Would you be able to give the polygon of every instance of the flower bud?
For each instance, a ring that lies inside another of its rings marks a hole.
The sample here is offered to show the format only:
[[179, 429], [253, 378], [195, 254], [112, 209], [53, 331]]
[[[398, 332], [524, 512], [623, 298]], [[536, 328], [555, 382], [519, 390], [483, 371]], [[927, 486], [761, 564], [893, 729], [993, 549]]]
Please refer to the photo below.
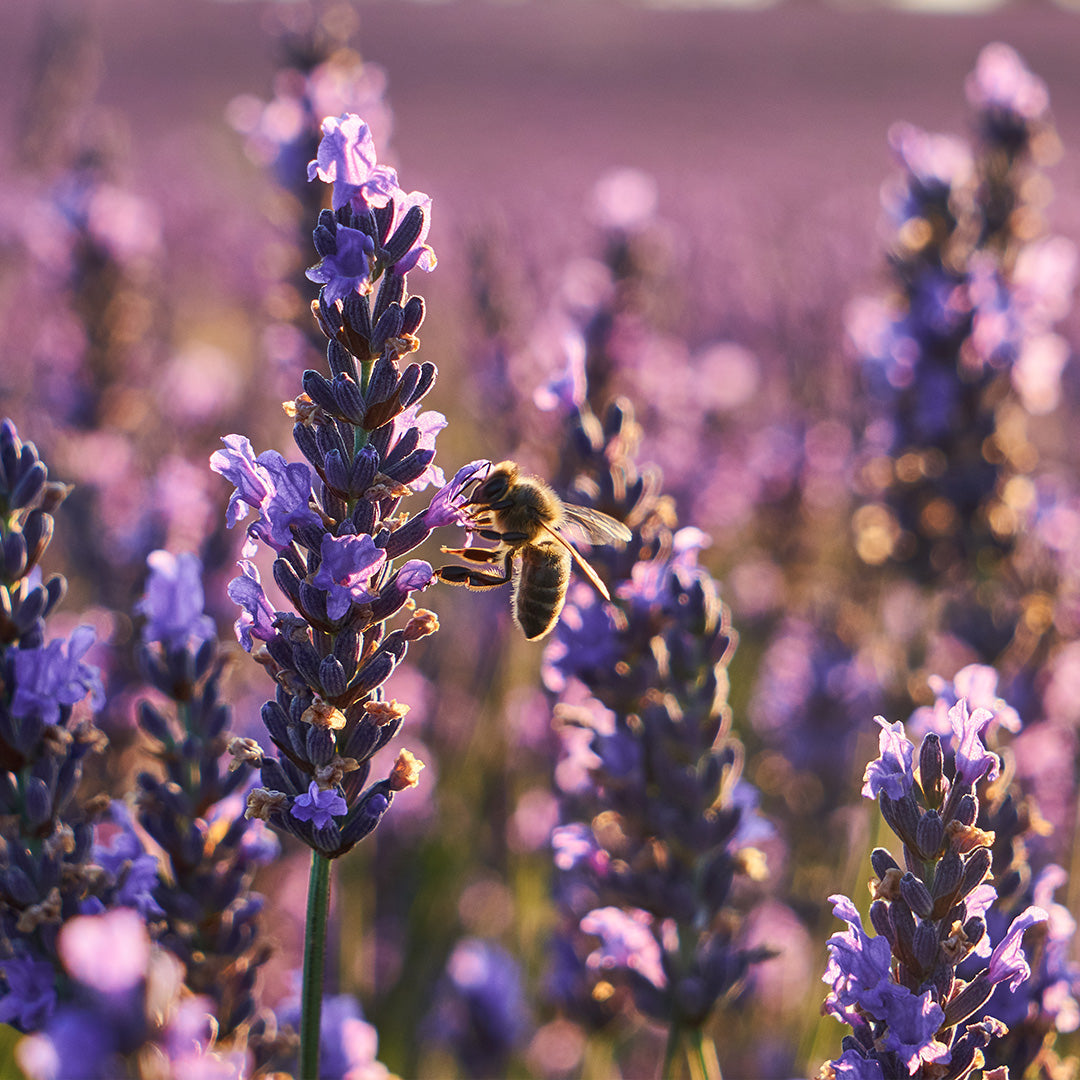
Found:
[[944, 837], [944, 829], [941, 817], [936, 810], [930, 810], [920, 818], [916, 833], [916, 841], [918, 849], [925, 859], [932, 859], [936, 857], [941, 849]]
[[930, 892], [922, 881], [913, 874], [905, 874], [900, 883], [900, 893], [915, 915], [922, 919], [929, 918], [933, 905], [933, 900]]
[[924, 737], [919, 750], [919, 770], [920, 782], [929, 807], [936, 808], [940, 806], [943, 797], [942, 782], [943, 754], [939, 736], [931, 732]]

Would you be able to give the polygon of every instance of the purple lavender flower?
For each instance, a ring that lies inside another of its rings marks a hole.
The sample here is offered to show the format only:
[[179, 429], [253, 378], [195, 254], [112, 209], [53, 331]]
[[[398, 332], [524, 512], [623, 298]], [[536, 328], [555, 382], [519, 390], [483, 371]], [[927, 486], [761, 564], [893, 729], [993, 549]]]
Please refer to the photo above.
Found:
[[6, 990], [0, 998], [0, 1022], [17, 1024], [21, 1030], [28, 1031], [38, 1030], [53, 1012], [57, 1000], [55, 968], [52, 963], [27, 956], [16, 956], [0, 961], [0, 970], [6, 983]]
[[962, 699], [950, 710], [949, 716], [953, 729], [957, 783], [972, 785], [985, 776], [988, 781], [996, 779], [1000, 772], [999, 757], [985, 747], [982, 735], [995, 716], [989, 709], [979, 709], [969, 712], [966, 700]]
[[[415, 448], [418, 452], [434, 452], [436, 434], [447, 426], [447, 421], [444, 414], [429, 410], [421, 413], [417, 404], [402, 412], [395, 418], [390, 443], [391, 450], [410, 432], [415, 431], [420, 435]], [[415, 492], [421, 491], [430, 484], [440, 488], [446, 484], [442, 469], [431, 464], [417, 477], [409, 482], [410, 489]]]
[[901, 723], [889, 725], [879, 717], [881, 757], [868, 767], [864, 796], [878, 798], [882, 815], [904, 844], [906, 874], [884, 848], [875, 849], [870, 858], [877, 878], [872, 884], [871, 923], [878, 934], [868, 935], [852, 901], [842, 895], [831, 897], [835, 913], [849, 923], [849, 929], [829, 939], [829, 964], [823, 979], [830, 987], [824, 1010], [851, 1027], [841, 1062], [849, 1072], [836, 1075], [875, 1075], [868, 1062], [878, 1062], [882, 1075], [915, 1074], [924, 1066], [949, 1066], [948, 1077], [963, 1077], [1009, 1031], [999, 1012], [990, 1012], [995, 985], [1008, 981], [1013, 990], [1031, 975], [1020, 944], [1024, 932], [1048, 915], [1033, 905], [1016, 918], [991, 952], [986, 929], [1001, 900], [989, 877], [995, 833], [980, 827], [979, 781], [996, 774], [998, 760], [982, 743], [982, 732], [994, 715], [987, 709], [969, 714], [963, 698], [952, 709], [954, 763], [948, 765], [938, 734], [926, 734], [917, 752], [907, 740]]
[[992, 952], [987, 969], [987, 977], [992, 986], [1008, 980], [1009, 988], [1014, 991], [1032, 974], [1022, 947], [1022, 939], [1025, 931], [1038, 923], [1048, 920], [1048, 913], [1042, 909], [1033, 905], [1027, 908], [1013, 919], [1006, 934]]
[[914, 711], [908, 721], [908, 728], [918, 736], [932, 730], [941, 736], [948, 736], [952, 733], [951, 710], [961, 698], [966, 699], [971, 709], [990, 709], [998, 725], [1015, 734], [1021, 730], [1022, 725], [1019, 713], [997, 694], [999, 678], [997, 671], [991, 666], [983, 664], [970, 664], [958, 671], [951, 682], [936, 675], [929, 676], [928, 684], [935, 695], [934, 706], [922, 706]]
[[413, 642], [439, 628], [434, 613], [414, 608], [404, 628], [387, 625], [434, 576], [427, 561], [403, 558], [427, 538], [435, 526], [460, 521], [463, 490], [479, 464], [462, 471], [426, 512], [413, 515], [398, 510], [403, 497], [445, 480], [435, 460], [435, 439], [446, 418], [420, 408], [437, 375], [433, 363], [401, 363], [420, 344], [416, 335], [425, 315], [422, 297], [407, 296], [405, 270], [435, 265], [426, 243], [431, 200], [419, 193], [403, 194], [391, 169], [378, 165], [369, 128], [356, 116], [347, 115], [324, 122], [324, 137], [309, 175], [335, 184], [334, 211], [322, 210], [313, 238], [326, 270], [348, 244], [365, 256], [348, 274], [368, 278], [378, 288], [357, 290], [330, 273], [313, 312], [327, 343], [328, 377], [310, 369], [303, 374], [303, 392], [285, 406], [294, 421], [293, 439], [306, 461], [289, 465], [276, 450], [255, 456], [246, 437], [228, 436], [210, 464], [235, 485], [226, 518], [230, 526], [255, 507], [261, 518], [249, 527], [246, 557], [262, 542], [274, 552], [274, 580], [292, 610], [272, 610], [253, 565], [244, 562], [228, 590], [243, 609], [236, 632], [249, 652], [260, 639], [259, 657], [276, 678], [275, 697], [261, 712], [277, 756], [261, 756], [263, 785], [250, 793], [247, 813], [299, 838], [326, 857], [340, 856], [376, 826], [397, 792], [416, 783], [421, 763], [402, 750], [389, 777], [369, 785], [370, 758], [397, 733], [406, 709], [383, 701], [381, 689]]
[[831, 1063], [831, 1068], [837, 1080], [884, 1080], [884, 1076], [881, 1063], [876, 1060], [866, 1058], [858, 1049], [848, 1049], [841, 1057]]
[[332, 209], [338, 210], [357, 197], [372, 206], [383, 206], [400, 191], [395, 170], [377, 164], [377, 154], [370, 128], [356, 114], [344, 114], [339, 117], [328, 117], [322, 121], [323, 138], [319, 145], [317, 157], [308, 164], [308, 180], [320, 179], [334, 185]]
[[0, 988], [0, 1012], [5, 1020], [32, 1031], [46, 1022], [58, 998], [60, 963], [56, 948], [58, 928], [84, 904], [101, 905], [110, 887], [108, 876], [89, 864], [94, 822], [104, 809], [104, 800], [90, 795], [80, 783], [85, 756], [104, 747], [105, 739], [87, 715], [77, 718], [73, 708], [89, 695], [91, 708], [99, 708], [104, 694], [97, 669], [82, 660], [93, 643], [94, 631], [85, 625], [74, 630], [68, 642], [58, 638], [45, 645], [45, 619], [63, 595], [65, 581], [57, 575], [42, 583], [37, 564], [52, 537], [52, 512], [63, 502], [69, 488], [48, 480], [48, 472], [32, 443], [22, 443], [9, 420], [0, 424], [0, 530], [5, 558], [0, 561], [0, 593], [5, 601], [0, 616], [0, 755], [7, 764], [7, 779], [0, 792], [0, 881], [4, 899], [0, 907], [0, 936], [10, 944], [2, 969], [7, 986]]
[[81, 659], [94, 643], [95, 633], [92, 627], [82, 626], [73, 631], [69, 642], [55, 640], [42, 647], [31, 649], [19, 649], [14, 654], [16, 686], [11, 705], [11, 715], [25, 719], [35, 718], [47, 724], [54, 724], [59, 720], [61, 707], [77, 704], [89, 695], [91, 707], [98, 710], [104, 702], [104, 691], [97, 668], [85, 663]]
[[145, 976], [151, 945], [144, 917], [133, 909], [121, 907], [103, 914], [78, 916], [66, 922], [59, 936], [58, 947], [65, 967], [72, 976], [92, 989], [106, 995], [117, 995], [134, 988]]
[[215, 634], [213, 620], [204, 613], [204, 599], [200, 561], [192, 554], [175, 555], [159, 549], [146, 558], [151, 571], [142, 600], [136, 606], [136, 611], [146, 617], [147, 621], [143, 628], [143, 641], [148, 642], [161, 642], [166, 648], [181, 649], [189, 645], [197, 646]]
[[378, 591], [370, 588], [371, 580], [382, 568], [386, 561], [386, 551], [376, 546], [369, 535], [335, 537], [328, 534], [323, 536], [320, 550], [321, 564], [312, 581], [316, 587], [327, 591], [326, 609], [330, 619], [337, 620], [343, 617], [352, 604], [368, 603], [378, 597]]
[[431, 197], [421, 192], [414, 191], [404, 195], [396, 195], [393, 202], [394, 214], [389, 227], [389, 232], [394, 233], [404, 224], [411, 210], [415, 208], [423, 213], [422, 225], [411, 245], [399, 256], [395, 250], [395, 258], [392, 267], [394, 273], [402, 275], [416, 268], [428, 272], [434, 270], [437, 264], [437, 258], [432, 248], [425, 243], [430, 226]]
[[865, 772], [862, 793], [865, 797], [876, 798], [883, 792], [895, 800], [902, 798], [911, 788], [914, 782], [913, 767], [914, 745], [907, 739], [903, 723], [899, 721], [890, 724], [881, 716], [874, 718], [881, 728], [879, 739], [880, 756], [868, 765]]
[[831, 988], [825, 1004], [826, 1010], [836, 1015], [851, 1019], [858, 1017], [855, 1007], [872, 1012], [883, 1008], [885, 987], [890, 984], [891, 954], [888, 941], [880, 937], [872, 937], [865, 932], [861, 918], [853, 902], [845, 896], [837, 894], [829, 897], [835, 915], [849, 924], [848, 930], [834, 934], [828, 941], [829, 962], [823, 979]]
[[627, 910], [610, 906], [589, 911], [579, 922], [579, 928], [583, 933], [599, 936], [601, 944], [589, 957], [587, 963], [591, 968], [606, 970], [621, 968], [637, 973], [659, 990], [668, 986], [668, 977], [663, 968], [661, 949], [653, 930], [654, 919], [648, 912], [638, 909]]
[[450, 1048], [460, 1062], [465, 1074], [471, 1076], [506, 1076], [509, 1057], [525, 1036], [529, 1021], [519, 966], [506, 950], [491, 942], [466, 938], [455, 946], [435, 992], [435, 1004], [424, 1025], [429, 1038]]
[[229, 583], [228, 595], [243, 610], [235, 625], [237, 638], [247, 652], [251, 652], [254, 638], [264, 641], [272, 641], [278, 634], [273, 624], [277, 614], [267, 600], [257, 567], [249, 560], [239, 560], [241, 574]]
[[311, 781], [306, 794], [296, 796], [292, 803], [290, 811], [293, 817], [301, 821], [310, 821], [316, 829], [321, 829], [331, 824], [334, 817], [341, 816], [347, 812], [347, 805], [343, 797], [336, 790], [320, 790], [316, 781]]
[[171, 1075], [219, 1080], [238, 1080], [250, 1072], [249, 1056], [243, 1048], [231, 1049], [218, 1044], [211, 1049], [211, 1001], [200, 997], [181, 998], [184, 971], [178, 961], [152, 945], [143, 919], [131, 909], [121, 909], [102, 915], [74, 917], [61, 930], [60, 948], [71, 983], [73, 999], [59, 1008], [42, 1032], [21, 1043], [17, 1051], [19, 1063], [31, 1080], [54, 1080], [77, 1076], [92, 1080], [105, 1080], [136, 1073], [140, 1061], [155, 1060]]
[[[326, 1078], [343, 1078], [361, 1080], [392, 1080], [388, 1069], [376, 1060], [378, 1045], [378, 1034], [375, 1028], [364, 1019], [359, 1003], [351, 995], [339, 994], [324, 999], [320, 1044], [320, 1076]], [[298, 997], [288, 999], [275, 1010], [280, 1024], [298, 1028], [300, 1019], [300, 1001]], [[295, 1070], [295, 1061], [287, 1063], [291, 1072]]]
[[352, 292], [362, 295], [370, 291], [372, 266], [374, 259], [375, 247], [373, 239], [363, 232], [340, 224], [334, 232], [334, 251], [323, 254], [320, 264], [305, 271], [309, 280], [324, 285], [323, 298], [327, 304], [342, 300]]
[[[260, 512], [262, 519], [249, 528], [249, 537], [263, 541], [279, 552], [292, 541], [291, 526], [318, 525], [319, 520], [308, 504], [311, 485], [310, 468], [303, 462], [287, 463], [277, 451], [269, 450], [255, 457], [249, 440], [244, 436], [230, 435], [222, 438], [227, 448], [211, 455], [211, 468], [225, 476], [236, 488], [228, 503], [227, 522], [230, 528], [247, 515], [249, 505]], [[254, 554], [253, 541], [245, 549], [245, 554]]]
[[425, 523], [432, 528], [448, 525], [464, 526], [468, 524], [468, 515], [465, 505], [468, 493], [465, 489], [492, 463], [485, 459], [478, 459], [461, 467], [450, 481], [439, 489], [424, 512]]
[[1040, 119], [1050, 106], [1046, 84], [1027, 69], [1014, 49], [1004, 43], [994, 43], [986, 46], [980, 53], [975, 69], [966, 82], [967, 97], [972, 107], [990, 114], [1001, 123], [1003, 114], [1012, 116], [1017, 126]]
[[134, 830], [134, 822], [129, 810], [122, 802], [114, 800], [111, 806], [110, 819], [116, 830], [106, 843], [95, 842], [93, 853], [94, 862], [101, 867], [119, 884], [112, 901], [121, 907], [134, 908], [143, 918], [162, 917], [165, 913], [153, 893], [159, 884], [157, 858], [145, 850], [143, 843]]
[[245, 436], [229, 435], [221, 438], [227, 449], [211, 454], [210, 462], [211, 468], [222, 475], [233, 484], [236, 489], [230, 497], [226, 514], [226, 520], [229, 528], [247, 516], [249, 507], [261, 510], [272, 493], [272, 481], [266, 470], [255, 457], [250, 441]]

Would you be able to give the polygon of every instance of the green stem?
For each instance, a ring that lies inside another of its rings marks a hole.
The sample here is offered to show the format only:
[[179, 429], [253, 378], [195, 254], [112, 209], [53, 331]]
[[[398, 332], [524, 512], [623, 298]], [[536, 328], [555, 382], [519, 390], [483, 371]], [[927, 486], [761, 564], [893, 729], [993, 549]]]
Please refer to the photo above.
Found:
[[688, 1045], [687, 1050], [691, 1074], [697, 1080], [723, 1080], [714, 1044], [711, 1038], [704, 1036], [701, 1027], [695, 1027], [684, 1034]]
[[685, 1051], [686, 1063], [691, 1080], [723, 1080], [713, 1040], [704, 1035], [700, 1026], [687, 1027], [674, 1022], [670, 1028], [661, 1075], [662, 1080], [677, 1080], [683, 1071], [679, 1069], [680, 1049]]
[[661, 1073], [661, 1080], [676, 1080], [676, 1064], [678, 1057], [682, 1034], [682, 1030], [679, 1024], [674, 1020], [670, 1026]]
[[318, 1080], [322, 994], [330, 889], [330, 859], [313, 849], [307, 903], [301, 1007], [299, 1071], [299, 1080]]

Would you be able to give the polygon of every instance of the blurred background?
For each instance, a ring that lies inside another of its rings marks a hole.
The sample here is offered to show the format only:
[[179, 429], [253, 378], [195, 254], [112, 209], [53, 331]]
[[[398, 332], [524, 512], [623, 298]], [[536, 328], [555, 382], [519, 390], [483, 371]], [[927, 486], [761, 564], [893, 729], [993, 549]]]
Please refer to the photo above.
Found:
[[[99, 626], [117, 789], [141, 753], [130, 714], [139, 691], [130, 656], [137, 632], [130, 616], [152, 548], [199, 552], [207, 569], [207, 603], [228, 638], [235, 612], [224, 593], [242, 539], [223, 530], [227, 487], [205, 467], [222, 434], [244, 432], [260, 450], [292, 445], [280, 401], [297, 396], [301, 370], [321, 365], [307, 315], [315, 206], [303, 180], [316, 137], [305, 109], [360, 112], [405, 188], [432, 194], [436, 272], [409, 279], [428, 302], [420, 358], [437, 362], [441, 377], [425, 405], [448, 416], [437, 460], [449, 474], [468, 459], [514, 457], [546, 476], [556, 467], [556, 428], [532, 394], [565, 366], [567, 320], [602, 297], [612, 232], [635, 234], [636, 319], [619, 342], [611, 386], [631, 401], [644, 430], [639, 459], [663, 466], [681, 522], [702, 527], [714, 541], [702, 554], [743, 637], [730, 671], [735, 730], [747, 744], [747, 772], [779, 827], [771, 879], [761, 887], [751, 933], [786, 950], [758, 974], [757, 994], [726, 1030], [728, 1076], [802, 1076], [839, 1048], [839, 1025], [818, 1021], [829, 893], [860, 888], [857, 850], [868, 847], [868, 814], [858, 803], [858, 779], [874, 744], [873, 713], [928, 703], [927, 673], [952, 677], [971, 652], [924, 648], [915, 672], [860, 646], [872, 635], [852, 616], [826, 618], [846, 675], [845, 705], [860, 715], [859, 750], [798, 770], [775, 749], [782, 708], [755, 687], [822, 649], [816, 617], [843, 588], [852, 493], [820, 462], [854, 454], [862, 390], [850, 323], [853, 300], [890, 289], [881, 187], [897, 171], [888, 133], [897, 120], [969, 138], [972, 121], [963, 86], [984, 44], [1007, 41], [1048, 87], [1056, 136], [1036, 198], [1046, 233], [1080, 243], [1080, 23], [1066, 4], [887, 5], [624, 3], [300, 3], [21, 0], [0, 19], [0, 407], [42, 451], [54, 477], [76, 483], [50, 556], [71, 580], [66, 616]], [[450, 630], [415, 646], [391, 693], [413, 706], [403, 739], [430, 767], [373, 840], [337, 867], [337, 977], [380, 1030], [380, 1058], [404, 1075], [448, 1075], [430, 1027], [439, 978], [458, 940], [473, 934], [509, 947], [528, 989], [514, 1067], [523, 1075], [576, 1075], [585, 1052], [542, 1004], [553, 804], [550, 702], [538, 691], [541, 649], [519, 640], [509, 622], [506, 596], [425, 595]], [[265, 974], [269, 1001], [286, 995], [297, 954], [306, 866], [286, 858], [259, 886], [275, 899], [267, 918], [280, 950]], [[1077, 372], [1065, 367], [1062, 405], [1040, 417], [1036, 440], [1043, 455], [1070, 465]], [[232, 671], [235, 728], [257, 735], [262, 674], [240, 653]], [[619, 1036], [624, 1076], [648, 1074], [662, 1045], [647, 1035]], [[1080, 327], [1068, 309], [1056, 321], [1071, 355]], [[303, 80], [334, 56], [316, 93]], [[821, 468], [800, 471], [809, 446]]]

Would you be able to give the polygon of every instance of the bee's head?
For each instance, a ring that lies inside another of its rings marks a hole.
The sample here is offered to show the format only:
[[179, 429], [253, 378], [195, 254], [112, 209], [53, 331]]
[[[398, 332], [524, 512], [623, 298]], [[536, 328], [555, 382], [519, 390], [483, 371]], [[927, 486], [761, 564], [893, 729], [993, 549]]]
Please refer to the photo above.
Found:
[[515, 462], [509, 461], [504, 461], [492, 467], [487, 476], [475, 489], [472, 496], [467, 503], [471, 505], [488, 505], [499, 502], [505, 498], [518, 476], [518, 468]]

